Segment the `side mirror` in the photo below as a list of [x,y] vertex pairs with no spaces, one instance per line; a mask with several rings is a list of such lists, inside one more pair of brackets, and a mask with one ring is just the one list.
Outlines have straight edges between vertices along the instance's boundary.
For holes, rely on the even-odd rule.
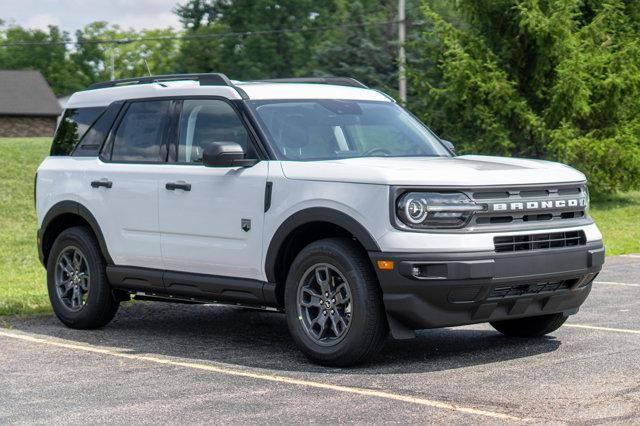
[[447,140],[441,139],[441,141],[445,146],[448,149],[453,153],[455,154],[455,147],[453,143]]
[[210,167],[250,167],[256,164],[258,160],[245,159],[245,152],[239,144],[234,142],[214,142],[207,145],[203,151],[202,161],[205,166]]

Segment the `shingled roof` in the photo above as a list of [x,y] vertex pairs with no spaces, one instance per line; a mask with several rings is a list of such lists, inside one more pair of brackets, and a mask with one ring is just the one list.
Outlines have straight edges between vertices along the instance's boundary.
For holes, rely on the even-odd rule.
[[50,87],[39,71],[34,71],[26,70],[22,71],[6,70],[0,70],[0,115],[19,115],[42,116],[58,116],[61,112],[60,106],[55,96]]

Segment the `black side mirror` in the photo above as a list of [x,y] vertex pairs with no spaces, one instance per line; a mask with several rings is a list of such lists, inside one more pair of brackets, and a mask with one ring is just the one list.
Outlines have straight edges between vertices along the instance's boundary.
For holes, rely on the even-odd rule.
[[453,153],[455,154],[455,147],[453,143],[447,140],[441,139],[442,142],[445,146],[448,149]]
[[234,142],[214,142],[207,145],[204,150],[202,160],[203,164],[208,167],[250,167],[256,164],[258,160],[245,159],[245,152],[239,144]]

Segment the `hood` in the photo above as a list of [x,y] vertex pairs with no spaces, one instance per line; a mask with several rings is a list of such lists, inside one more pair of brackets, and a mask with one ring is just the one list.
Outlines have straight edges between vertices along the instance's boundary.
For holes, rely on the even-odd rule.
[[290,179],[392,185],[455,186],[463,187],[505,185],[548,184],[586,181],[585,176],[580,172],[566,165],[549,161],[473,155],[454,157],[412,157],[396,158],[372,157],[306,162],[285,161],[281,163],[284,175]]

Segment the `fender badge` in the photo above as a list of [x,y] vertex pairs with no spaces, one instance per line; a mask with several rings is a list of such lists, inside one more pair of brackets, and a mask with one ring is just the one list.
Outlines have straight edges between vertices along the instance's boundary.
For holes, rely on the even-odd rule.
[[243,231],[248,232],[251,228],[251,220],[249,219],[243,219],[245,218],[241,219],[241,227]]

